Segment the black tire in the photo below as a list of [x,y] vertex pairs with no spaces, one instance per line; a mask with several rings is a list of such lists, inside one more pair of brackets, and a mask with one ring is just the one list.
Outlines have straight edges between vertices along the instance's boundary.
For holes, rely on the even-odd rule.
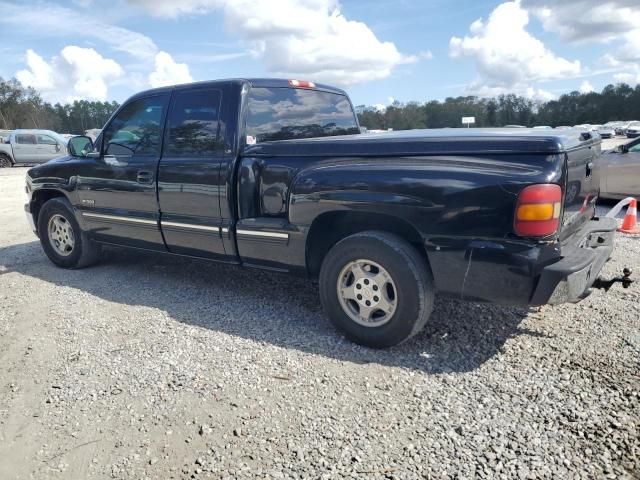
[[0,168],[9,168],[13,166],[13,163],[10,157],[4,154],[0,154]]
[[[321,268],[319,281],[321,301],[326,313],[336,328],[343,332],[353,342],[372,348],[387,348],[406,341],[422,329],[430,316],[434,302],[434,290],[433,277],[426,261],[413,246],[399,237],[390,233],[375,231],[365,231],[348,237],[337,243],[326,255]],[[366,326],[356,322],[343,307],[338,292],[338,282],[344,278],[344,271],[351,263],[362,259],[374,262],[385,269],[393,281],[396,301],[395,310],[384,323],[378,326]]]
[[[46,202],[42,207],[38,215],[37,228],[42,248],[49,259],[56,265],[63,268],[72,269],[83,268],[92,264],[98,260],[100,252],[100,247],[90,240],[85,232],[81,230],[73,212],[73,208],[67,199],[62,197],[56,197]],[[63,217],[69,225],[72,231],[74,240],[74,245],[70,252],[65,256],[57,252],[50,239],[49,224],[50,219],[57,215]]]

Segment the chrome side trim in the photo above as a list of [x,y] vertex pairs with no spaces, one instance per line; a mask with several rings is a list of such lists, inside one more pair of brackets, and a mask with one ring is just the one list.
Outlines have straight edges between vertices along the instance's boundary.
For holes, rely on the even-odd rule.
[[248,230],[236,229],[236,233],[240,235],[256,236],[263,237],[271,238],[288,239],[289,235],[288,233],[268,232]]
[[82,217],[101,219],[118,221],[134,223],[153,225],[157,225],[157,221],[153,220],[139,219],[130,217],[126,217],[113,215],[100,214],[88,212],[82,212]]
[[229,232],[229,228],[225,227],[222,227],[221,231],[223,232],[221,233],[225,233],[225,234]]
[[162,226],[178,227],[182,228],[191,229],[197,230],[210,231],[218,233],[220,230],[220,228],[216,226],[208,226],[192,224],[181,223],[162,220],[161,223]]

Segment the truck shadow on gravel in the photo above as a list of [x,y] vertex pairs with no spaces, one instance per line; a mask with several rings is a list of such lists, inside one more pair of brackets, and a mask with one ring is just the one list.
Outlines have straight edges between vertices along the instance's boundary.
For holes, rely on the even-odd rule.
[[[413,339],[397,347],[381,351],[366,348],[351,343],[332,328],[322,311],[316,281],[273,273],[175,257],[108,249],[101,264],[82,270],[63,270],[50,263],[42,251],[38,242],[23,244],[0,248],[0,276],[15,272],[33,277],[55,285],[81,290],[99,298],[117,304],[155,308],[165,312],[176,321],[287,349],[294,349],[343,361],[359,363],[374,363],[418,370],[430,373],[466,372],[475,370],[498,353],[509,338],[519,335],[541,335],[519,326],[531,309],[469,303],[439,298],[427,327]],[[36,302],[38,292],[28,292]]]

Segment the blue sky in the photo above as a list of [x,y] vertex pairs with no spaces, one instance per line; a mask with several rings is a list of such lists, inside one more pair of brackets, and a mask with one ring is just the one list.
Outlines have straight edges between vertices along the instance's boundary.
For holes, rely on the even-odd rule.
[[467,94],[487,96],[513,92],[543,101],[573,90],[599,90],[607,84],[622,81],[634,84],[640,82],[640,6],[637,1],[549,0],[484,1],[406,0],[128,0],[23,1],[19,4],[0,1],[0,77],[15,77],[41,91],[48,101],[68,101],[78,98],[123,100],[132,93],[153,86],[197,80],[247,76],[280,76],[328,82],[347,88],[355,104],[384,105],[392,101],[427,100]]

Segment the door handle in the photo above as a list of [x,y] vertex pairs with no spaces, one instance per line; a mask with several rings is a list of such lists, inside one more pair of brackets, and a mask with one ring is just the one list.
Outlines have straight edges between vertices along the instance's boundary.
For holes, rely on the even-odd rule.
[[148,184],[152,183],[153,179],[153,175],[152,172],[148,171],[139,171],[137,174],[137,179],[138,183]]

